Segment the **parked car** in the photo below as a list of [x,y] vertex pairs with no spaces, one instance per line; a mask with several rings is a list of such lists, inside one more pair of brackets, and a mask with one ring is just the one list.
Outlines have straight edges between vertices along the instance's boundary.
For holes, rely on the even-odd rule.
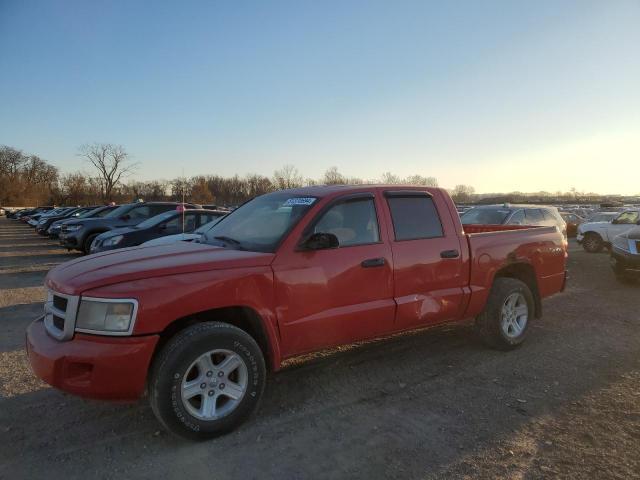
[[208,223],[213,219],[222,215],[219,211],[201,209],[184,211],[182,209],[165,212],[150,218],[136,225],[129,227],[117,228],[101,234],[94,239],[89,252],[94,253],[128,247],[137,246],[148,240],[156,239],[168,235],[173,235],[184,232],[188,234],[203,225]]
[[593,222],[589,221],[582,224],[578,227],[576,239],[583,247],[586,252],[593,253],[597,253],[601,251],[605,248],[609,248],[614,237],[627,231],[637,224],[640,218],[640,209],[634,209],[625,211],[616,215],[610,222],[603,221]]
[[619,235],[615,236],[612,242],[611,255],[611,267],[617,279],[622,283],[630,283],[640,280],[640,227],[636,226]]
[[[64,223],[59,234],[60,244],[69,249],[81,250],[86,254],[90,253],[90,248],[93,241],[100,234],[113,229],[132,226],[136,225],[147,219],[164,212],[175,209],[181,203],[173,202],[137,202],[120,206],[101,218],[93,218],[79,219]],[[199,208],[198,206],[191,204],[184,204],[189,208]]]
[[35,228],[40,220],[44,218],[45,219],[51,216],[54,216],[77,208],[79,207],[58,207],[50,210],[37,212],[28,216],[28,218],[23,216],[27,221],[28,225]]
[[172,235],[163,236],[144,242],[141,246],[151,246],[166,245],[177,242],[182,241],[188,242],[201,240],[202,236],[225,216],[229,212],[219,212],[223,214],[211,221],[201,226],[192,232],[190,233],[183,233]]
[[566,224],[556,207],[548,206],[503,204],[505,205],[495,205],[477,206],[470,209],[460,216],[463,225],[519,225],[542,226],[556,226],[563,235],[567,238],[567,229]]
[[46,215],[40,217],[35,226],[36,233],[43,235],[47,235],[47,231],[50,225],[56,220],[70,218],[75,218],[82,214],[96,207],[70,207],[61,209],[58,211],[53,211]]
[[577,233],[577,229],[580,224],[584,223],[585,219],[573,213],[568,213],[560,212],[561,217],[562,217],[566,224],[567,237],[575,237]]
[[48,292],[44,316],[28,326],[26,348],[35,375],[57,388],[84,397],[134,402],[147,390],[152,409],[163,425],[176,434],[199,440],[232,431],[254,412],[264,391],[267,367],[276,372],[284,359],[321,349],[453,321],[475,318],[480,337],[491,347],[510,351],[524,342],[532,320],[541,315],[541,299],[563,290],[566,280],[567,242],[556,227],[488,226],[461,225],[453,203],[444,188],[363,186],[321,186],[279,191],[257,197],[234,210],[206,233],[202,243],[178,242],[165,246],[129,248],[70,261],[50,270],[44,283]]
[[50,206],[43,206],[35,208],[26,210],[22,212],[18,215],[16,215],[16,218],[24,222],[28,222],[33,215],[41,215],[41,214],[54,209],[58,207]]
[[105,216],[117,207],[116,205],[105,205],[107,206],[94,207],[90,210],[84,212],[77,215],[74,213],[69,217],[56,220],[52,222],[46,232],[50,238],[58,238],[60,232],[63,224],[67,221],[76,219],[93,218],[100,218]]

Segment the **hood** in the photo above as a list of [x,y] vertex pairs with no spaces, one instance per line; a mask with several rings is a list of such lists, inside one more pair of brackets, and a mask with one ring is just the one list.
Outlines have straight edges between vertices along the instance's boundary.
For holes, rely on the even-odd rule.
[[94,254],[64,263],[52,269],[46,277],[45,284],[50,288],[61,293],[77,295],[84,291],[107,285],[155,277],[213,270],[267,266],[272,262],[275,254],[227,249],[215,246],[190,242],[177,242],[169,245],[142,247],[134,247]]
[[176,242],[183,241],[192,241],[201,238],[201,234],[189,233],[179,233],[181,234],[169,235],[165,236],[156,238],[143,243],[143,246],[151,246],[171,244]]
[[98,236],[100,239],[104,239],[117,235],[123,235],[132,232],[137,231],[135,228],[131,227],[118,227],[103,233]]
[[115,218],[103,218],[97,217],[99,218],[67,219],[67,225],[73,225],[77,224],[82,225],[87,225],[96,224],[100,223],[101,225],[110,226],[127,224],[127,221],[117,217]]
[[635,226],[637,227],[633,227],[629,230],[619,235],[621,237],[627,238],[633,240],[640,240],[640,226]]

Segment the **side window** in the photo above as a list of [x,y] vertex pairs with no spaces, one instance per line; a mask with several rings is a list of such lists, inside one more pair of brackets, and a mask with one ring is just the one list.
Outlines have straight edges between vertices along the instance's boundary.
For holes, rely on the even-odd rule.
[[223,215],[216,214],[212,214],[208,213],[206,214],[201,214],[200,219],[199,226],[205,225],[205,224],[217,219],[218,219]]
[[[191,232],[197,228],[197,214],[192,212],[187,212],[185,213],[184,224],[184,232],[188,233]],[[181,220],[181,216],[177,217]]]
[[396,241],[434,238],[443,236],[443,228],[436,208],[431,197],[425,196],[399,196],[397,197],[388,197],[388,203],[392,218]]
[[512,216],[509,220],[508,223],[510,225],[522,225],[526,223],[525,218],[525,214],[523,210],[517,210]]
[[525,213],[526,217],[527,223],[533,225],[537,225],[544,221],[544,217],[540,209],[526,209]]
[[314,233],[333,233],[338,239],[340,247],[375,243],[380,241],[378,224],[374,202],[373,198],[366,198],[347,201],[335,204],[326,212],[322,216],[318,222],[314,225]]
[[141,205],[143,206],[136,207],[129,211],[129,215],[131,219],[136,219],[143,220],[150,217],[150,210],[149,206],[145,205]]
[[621,224],[634,224],[638,222],[639,215],[638,212],[633,211],[629,211],[623,213],[618,216],[616,220],[617,220],[616,223]]
[[[177,216],[165,222],[164,221],[165,231],[169,232],[173,232],[177,231],[181,229],[182,221],[182,220],[181,216]],[[186,225],[186,218],[185,220],[185,227]]]

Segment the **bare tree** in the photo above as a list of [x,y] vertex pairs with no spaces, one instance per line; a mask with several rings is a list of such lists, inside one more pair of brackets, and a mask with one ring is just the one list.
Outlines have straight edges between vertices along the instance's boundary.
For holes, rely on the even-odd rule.
[[85,158],[98,170],[102,185],[102,194],[103,200],[110,201],[113,195],[115,187],[120,183],[122,177],[131,173],[136,168],[137,164],[133,163],[128,163],[130,159],[129,155],[121,145],[95,143],[84,145],[80,148],[79,155]]
[[273,185],[276,190],[287,189],[301,187],[303,184],[303,178],[295,166],[289,164],[283,166],[281,169],[274,171],[273,180]]
[[347,179],[339,172],[337,167],[333,166],[328,169],[324,174],[323,178],[321,181],[322,184],[327,185],[341,185],[347,183]]
[[467,185],[460,184],[456,185],[451,193],[451,196],[454,201],[458,203],[463,203],[470,202],[475,191],[474,187]]
[[402,179],[397,175],[393,174],[390,172],[384,172],[381,178],[381,183],[383,184],[392,185],[396,185],[404,183]]
[[417,175],[412,175],[406,178],[405,183],[412,185],[422,186],[437,187],[438,183],[437,178],[433,177],[424,177],[420,175],[416,174]]

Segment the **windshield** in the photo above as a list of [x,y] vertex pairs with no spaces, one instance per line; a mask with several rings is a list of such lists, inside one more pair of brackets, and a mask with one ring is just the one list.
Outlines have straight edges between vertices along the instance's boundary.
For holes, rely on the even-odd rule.
[[193,233],[196,234],[203,234],[205,233],[222,219],[224,217],[219,217],[203,225],[196,229]]
[[618,215],[618,212],[610,212],[606,213],[602,213],[596,214],[589,218],[589,222],[609,222]]
[[279,192],[260,196],[246,203],[222,219],[205,233],[203,242],[206,243],[244,250],[264,252],[274,252],[280,242],[317,200],[315,197],[307,197],[295,196],[285,192]]
[[147,228],[152,227],[158,224],[175,216],[177,211],[171,210],[166,212],[165,212],[155,216],[147,219],[140,223],[134,227],[138,229],[143,229]]
[[78,215],[78,218],[86,218],[97,210],[104,207],[96,207],[87,210],[83,212]]
[[503,224],[508,217],[513,211],[509,209],[483,208],[472,208],[464,213],[461,217],[462,224]]
[[126,204],[118,207],[113,210],[108,214],[103,217],[104,218],[112,218],[119,217],[127,213],[135,204]]

